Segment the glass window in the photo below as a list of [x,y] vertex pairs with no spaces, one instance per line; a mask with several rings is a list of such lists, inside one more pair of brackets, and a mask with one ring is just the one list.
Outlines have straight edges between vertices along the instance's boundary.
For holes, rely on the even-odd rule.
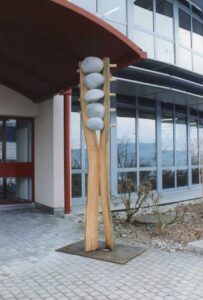
[[198,154],[198,126],[197,121],[193,120],[191,120],[190,125],[190,144],[191,160],[191,164],[193,165],[197,165],[199,163]]
[[130,191],[131,192],[135,192],[136,188],[136,181],[137,176],[136,172],[125,172],[123,173],[118,173],[118,193],[126,193]]
[[141,111],[139,115],[139,151],[140,167],[143,167],[156,166],[156,126],[155,113],[151,112],[146,112],[146,113]]
[[191,48],[191,20],[190,15],[185,12],[184,11],[179,9],[179,33],[180,43],[184,46]]
[[82,195],[82,187],[81,178],[81,174],[72,174],[72,197],[81,197]]
[[134,16],[135,24],[139,26],[143,27],[152,31],[153,31],[153,0],[144,0],[146,1],[140,0],[138,0],[134,2]]
[[163,189],[165,189],[174,188],[175,186],[175,172],[172,170],[163,170],[162,178],[163,182]]
[[156,38],[156,55],[158,60],[173,64],[174,62],[174,48],[173,43],[167,41],[159,38]]
[[11,119],[5,121],[6,129],[6,161],[13,162],[11,161],[24,162],[31,162],[32,160],[32,125],[31,121]]
[[125,117],[125,112],[122,112],[124,113],[118,111],[117,124],[117,156],[118,168],[136,167],[136,113],[137,112],[133,111],[130,113],[128,110]]
[[72,169],[80,169],[81,167],[81,137],[80,118],[80,114],[76,112],[72,112],[71,115],[71,157]]
[[82,8],[92,13],[96,13],[96,0],[69,0],[69,2],[73,2],[72,3],[77,5]]
[[13,204],[17,203],[22,202],[32,201],[32,182],[31,178],[25,177],[16,178],[14,177],[11,177],[7,178],[0,178],[0,204]]
[[153,35],[143,32],[139,30],[135,29],[134,32],[134,41],[142,50],[147,52],[148,58],[154,58],[154,39]]
[[179,66],[186,69],[192,70],[192,55],[191,51],[188,50],[184,48],[180,47],[179,49],[180,53],[179,60]]
[[151,183],[153,191],[154,190],[156,190],[156,171],[141,171],[140,174],[140,184],[145,184],[143,183],[149,182]]
[[184,117],[177,117],[176,120],[176,165],[179,166],[187,165],[187,133],[186,118]]
[[170,114],[162,114],[161,125],[161,134],[162,154],[162,165],[165,166],[173,166],[174,164],[174,135],[173,116]]
[[199,184],[199,170],[197,167],[196,169],[192,169],[192,184]]
[[119,23],[125,23],[126,21],[126,1],[124,0],[110,0],[106,1],[102,0],[99,0],[98,3],[98,11],[102,16],[104,18],[110,20],[115,21]]
[[194,50],[202,54],[203,54],[203,23],[201,23],[195,19],[193,18],[193,48]]
[[203,122],[200,122],[199,125],[199,146],[200,158],[199,156],[200,161],[200,163],[199,161],[200,165],[203,165]]
[[173,8],[172,4],[166,1],[161,0],[157,0],[156,3],[156,29],[157,33],[158,33],[167,37],[168,38],[173,39]]
[[187,186],[188,184],[188,170],[177,170],[177,187]]
[[193,55],[193,71],[198,73],[203,74],[203,57],[201,57],[197,55]]
[[126,25],[122,24],[107,20],[105,20],[106,22],[110,24],[110,25],[114,27],[119,31],[125,35],[126,35]]

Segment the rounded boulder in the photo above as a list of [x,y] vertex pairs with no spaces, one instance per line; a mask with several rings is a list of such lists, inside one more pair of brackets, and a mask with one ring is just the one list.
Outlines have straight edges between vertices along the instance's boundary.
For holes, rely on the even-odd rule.
[[104,82],[104,76],[102,74],[98,73],[92,73],[87,75],[86,75],[84,79],[84,83],[87,88],[90,89],[94,89],[101,88],[103,86]]
[[87,114],[88,118],[90,118],[94,117],[102,119],[104,118],[105,108],[103,104],[97,103],[92,103],[87,105]]
[[86,122],[86,127],[91,130],[102,130],[104,126],[104,123],[102,119],[93,117],[93,118],[88,119]]
[[95,73],[100,73],[103,69],[104,65],[103,61],[100,58],[96,57],[86,57],[82,62],[81,67],[84,74],[94,73],[97,72]]
[[96,102],[104,98],[104,94],[103,90],[97,89],[90,89],[90,90],[86,92],[85,97],[84,97],[87,103]]

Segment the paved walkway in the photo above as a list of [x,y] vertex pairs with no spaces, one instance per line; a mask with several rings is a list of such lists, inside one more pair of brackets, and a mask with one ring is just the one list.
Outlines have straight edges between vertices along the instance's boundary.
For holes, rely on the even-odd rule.
[[81,239],[82,235],[82,224],[66,219],[61,219],[37,212],[18,212],[0,213],[0,299],[76,299],[140,299],[144,300],[151,299],[159,300],[160,299],[173,300],[185,299],[189,300],[198,299],[203,299],[203,256],[190,253],[169,253],[153,249],[149,250],[126,265],[119,265],[65,254],[53,251],[58,248]]

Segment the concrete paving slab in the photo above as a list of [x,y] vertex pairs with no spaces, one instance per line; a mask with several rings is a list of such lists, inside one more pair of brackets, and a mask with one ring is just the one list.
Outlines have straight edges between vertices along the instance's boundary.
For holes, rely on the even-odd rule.
[[[21,211],[0,214],[0,300],[7,300],[40,299],[57,300],[61,299],[74,300],[102,299],[137,300],[198,300],[203,299],[203,287],[202,283],[203,273],[203,256],[188,252],[177,252],[171,253],[152,248],[130,261],[126,265],[114,264],[104,261],[86,258],[81,256],[67,255],[54,250],[83,239],[83,225],[72,218],[61,219],[47,214],[43,214],[38,211]],[[117,244],[123,241],[117,239]]]

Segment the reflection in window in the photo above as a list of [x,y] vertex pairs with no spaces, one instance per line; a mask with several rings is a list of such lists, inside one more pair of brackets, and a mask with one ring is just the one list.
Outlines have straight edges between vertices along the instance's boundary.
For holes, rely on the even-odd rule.
[[191,120],[190,125],[190,145],[191,157],[191,161],[192,165],[194,165],[198,164],[199,160],[198,159],[198,126],[197,121],[193,120]]
[[118,193],[126,193],[130,191],[133,192],[135,192],[136,188],[136,182],[137,174],[134,172],[126,172],[124,173],[118,173]]
[[191,48],[191,22],[190,15],[179,9],[179,33],[180,43],[184,46]]
[[101,13],[103,18],[106,19],[118,22],[119,23],[125,23],[126,21],[126,2],[122,0],[110,0],[106,1],[100,0],[98,2],[98,9],[99,13]]
[[156,45],[158,50],[159,48],[159,51],[157,51],[157,58],[158,60],[174,64],[174,48],[173,43],[167,41],[159,38],[156,38]]
[[184,48],[180,47],[179,49],[180,53],[180,57],[179,62],[180,67],[187,69],[192,70],[192,56],[191,51],[188,50]]
[[194,50],[202,54],[203,54],[203,23],[201,23],[195,19],[193,18],[193,48]]
[[132,117],[131,115],[128,111],[128,117],[122,117],[118,116],[117,119],[117,156],[118,168],[135,167],[136,165],[136,127],[135,129],[136,123],[136,114],[134,110],[132,114]]
[[199,161],[200,165],[203,165],[203,122],[200,122],[199,125],[199,151],[200,157],[199,155],[200,163]]
[[166,36],[168,38],[173,39],[173,8],[172,4],[166,1],[161,0],[157,0],[156,3],[156,24],[157,32],[162,35]]
[[187,186],[188,184],[188,170],[177,170],[177,187]]
[[199,170],[197,167],[196,169],[192,169],[192,184],[199,184]]
[[106,22],[110,24],[110,25],[114,27],[119,31],[125,35],[126,35],[126,25],[124,24],[117,23],[112,21],[106,20],[105,19]]
[[23,202],[32,201],[32,179],[27,177],[19,177],[17,178],[13,177],[10,177],[6,178],[0,178],[0,204],[14,204],[19,202]]
[[92,13],[96,13],[96,0],[69,0],[69,2],[73,2],[71,3],[75,4],[84,9],[91,12]]
[[203,74],[203,57],[201,57],[197,55],[194,54],[193,57],[193,71],[198,73]]
[[162,178],[163,184],[163,189],[165,189],[174,188],[175,186],[175,172],[172,170],[163,170]]
[[81,197],[82,195],[82,187],[81,178],[81,174],[72,174],[72,197]]
[[143,183],[149,182],[151,183],[153,191],[154,190],[156,190],[156,171],[141,171],[140,174],[140,184],[145,184]]
[[154,39],[153,35],[143,32],[139,30],[135,29],[134,32],[134,42],[144,51],[146,51],[149,58],[154,58]]
[[71,115],[71,157],[72,169],[80,169],[81,167],[81,137],[80,118],[80,114],[76,112],[72,112]]
[[170,114],[162,114],[161,125],[161,134],[162,154],[162,162],[163,166],[173,166],[174,164],[174,135],[173,116]]
[[135,24],[139,26],[143,27],[152,31],[153,31],[153,0],[144,0],[146,1],[140,0],[138,0],[134,2],[134,16]]
[[156,164],[156,128],[155,113],[151,112],[146,113],[142,112],[140,112],[139,119],[139,151],[140,167],[144,167],[155,166]]
[[178,166],[182,165],[187,165],[187,133],[186,118],[184,117],[179,117],[177,118],[176,119],[176,165]]
[[31,121],[11,119],[5,121],[6,129],[5,127],[6,133],[6,161],[13,162],[11,161],[24,162],[31,162],[32,160],[32,125]]

